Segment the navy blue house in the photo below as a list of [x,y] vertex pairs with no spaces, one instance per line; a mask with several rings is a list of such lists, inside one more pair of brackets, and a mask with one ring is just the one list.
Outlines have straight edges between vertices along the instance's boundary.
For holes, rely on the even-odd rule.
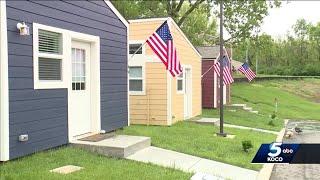
[[109,1],[39,1],[35,0],[25,1],[1,0],[0,5],[0,61],[0,156],[0,161],[5,161],[43,150],[69,143],[81,137],[103,132],[109,132],[128,125],[128,81],[127,74],[128,52],[128,23],[113,6]]

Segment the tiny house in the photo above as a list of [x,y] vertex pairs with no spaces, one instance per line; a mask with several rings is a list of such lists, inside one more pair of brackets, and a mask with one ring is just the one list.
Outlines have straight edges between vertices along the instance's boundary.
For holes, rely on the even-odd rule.
[[127,90],[128,86],[127,75],[128,51],[128,23],[113,6],[109,1],[2,1],[0,3],[0,47],[1,55],[0,68],[0,146],[0,161],[5,161],[43,150],[69,143],[81,137],[98,133],[111,131],[128,125],[128,95]]
[[[203,46],[201,47],[197,47],[197,49],[202,56],[202,72],[203,76],[202,79],[202,107],[205,108],[215,108],[219,107],[220,101],[220,91],[219,89],[220,83],[218,75],[215,72],[213,66],[217,61],[216,57],[217,58],[220,52],[220,46]],[[230,85],[228,85],[223,87],[224,91],[224,104],[231,102],[231,95],[230,97],[231,90]],[[230,59],[232,58],[232,51],[229,49],[227,49],[227,52]]]
[[[130,107],[130,124],[171,125],[178,121],[187,119],[201,114],[201,56],[174,21],[172,18],[152,18],[150,19],[129,20],[130,24],[129,49],[129,85]],[[172,77],[162,62],[145,42],[156,30],[166,19],[173,38],[173,43],[177,50],[177,55],[184,71],[177,77]]]

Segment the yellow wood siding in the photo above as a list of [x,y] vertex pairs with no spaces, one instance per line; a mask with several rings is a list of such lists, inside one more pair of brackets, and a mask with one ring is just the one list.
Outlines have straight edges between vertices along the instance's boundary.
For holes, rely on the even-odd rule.
[[[177,54],[180,61],[182,65],[191,65],[192,77],[192,117],[196,116],[201,114],[202,110],[201,105],[201,59],[191,46],[185,39],[183,36],[175,26],[171,25],[170,29],[174,40],[174,44],[177,50]],[[176,78],[172,78],[172,114],[175,118],[173,119],[173,123],[177,121],[183,120],[184,116],[184,95],[177,93],[177,82]]]
[[[163,22],[164,21],[149,21],[149,22],[131,23],[130,24],[129,34],[130,38],[129,41],[136,40],[147,40],[156,30]],[[146,55],[155,55],[151,48],[149,47],[147,43],[145,45],[146,51]]]
[[[167,73],[163,64],[154,62],[152,63],[146,63],[145,67],[146,77],[146,95],[140,96],[142,95],[136,96],[130,95],[130,123],[135,124],[170,125],[170,123],[167,117]],[[174,39],[174,43],[177,49],[178,57],[182,64],[190,65],[192,69],[192,117],[201,114],[201,59],[195,51],[175,27],[173,24],[169,24]],[[130,26],[129,31],[130,41],[145,41],[164,21],[148,21],[146,22],[130,22]],[[171,80],[171,99],[172,123],[183,120],[184,112],[184,96],[181,94],[177,94],[177,79],[170,76]],[[145,48],[146,55],[151,55],[150,60],[151,62],[153,58],[157,57],[146,43]]]
[[139,124],[162,125],[168,125],[167,118],[167,81],[167,77],[166,72],[162,64],[163,63],[146,63],[145,68],[145,73],[146,80],[145,84],[145,88],[146,95],[130,95],[130,123],[135,124]]

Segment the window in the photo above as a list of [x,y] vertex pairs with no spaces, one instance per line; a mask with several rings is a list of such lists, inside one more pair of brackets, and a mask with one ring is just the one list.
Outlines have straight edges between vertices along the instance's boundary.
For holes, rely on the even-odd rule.
[[177,91],[179,92],[183,92],[183,73],[182,73],[178,76],[177,77]]
[[42,58],[41,58],[41,56],[38,61],[39,73],[39,80],[61,80],[61,59]]
[[129,91],[134,92],[143,92],[143,76],[142,67],[140,66],[136,66],[132,67],[129,67]]
[[60,33],[53,32],[40,29],[39,28],[38,35],[38,78],[39,80],[52,81],[62,80],[61,70],[62,68],[61,64],[62,58],[62,34]]
[[86,66],[85,61],[85,50],[83,49],[72,48],[72,90],[85,90],[86,77],[85,66]]
[[138,54],[142,54],[142,46],[141,48],[142,44],[143,43],[135,43],[133,44],[129,44],[129,54],[134,54],[134,53]]
[[62,35],[59,33],[52,32],[44,30],[39,30],[39,38],[38,36],[39,42],[39,52],[43,53],[60,54],[61,56],[62,52]]

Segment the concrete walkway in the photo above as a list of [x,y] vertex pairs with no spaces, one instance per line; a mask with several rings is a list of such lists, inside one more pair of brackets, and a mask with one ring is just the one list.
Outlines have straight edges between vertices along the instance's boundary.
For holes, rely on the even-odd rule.
[[277,135],[280,133],[276,131],[273,131],[267,130],[256,128],[254,128],[242,126],[228,124],[224,124],[225,127],[229,127],[233,128],[244,129],[256,131],[260,132],[269,133]]
[[[244,129],[256,131],[260,132],[269,133],[277,135],[280,133],[276,131],[265,130],[263,129],[249,127],[236,125],[228,124],[224,123],[224,126],[227,127],[242,129]],[[213,124],[218,126],[220,121],[219,122],[219,118],[201,118],[203,119],[195,120],[193,121],[200,124]]]
[[125,158],[132,160],[139,161],[147,163],[151,163],[167,167],[171,167],[177,169],[187,172],[197,173],[197,172],[209,174],[217,177],[221,177],[226,179],[249,180],[255,180],[259,172],[251,170],[219,162],[202,158],[173,151],[155,147],[151,146],[139,151],[134,154]]

